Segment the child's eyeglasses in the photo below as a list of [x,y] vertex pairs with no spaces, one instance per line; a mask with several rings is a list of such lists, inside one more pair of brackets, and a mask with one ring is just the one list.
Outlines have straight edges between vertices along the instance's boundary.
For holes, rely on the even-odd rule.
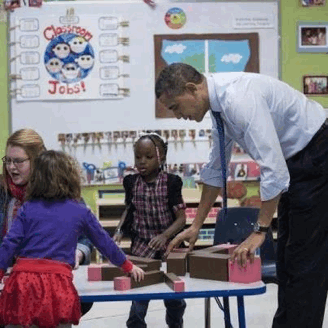
[[19,166],[26,161],[30,159],[28,158],[13,158],[15,159],[8,158],[5,156],[1,158],[3,159],[2,160],[4,164],[8,166],[12,163],[16,166]]

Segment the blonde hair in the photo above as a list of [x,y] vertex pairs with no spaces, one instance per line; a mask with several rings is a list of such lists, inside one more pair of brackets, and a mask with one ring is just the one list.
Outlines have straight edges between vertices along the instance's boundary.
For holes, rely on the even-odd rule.
[[[6,152],[9,146],[14,147],[21,147],[26,153],[30,160],[31,166],[31,173],[33,169],[33,164],[35,159],[41,152],[46,150],[43,140],[37,132],[32,129],[24,128],[26,129],[21,129],[16,131],[12,134],[10,136],[7,141],[6,146]],[[3,181],[5,189],[8,191],[8,173],[5,165],[3,163]]]

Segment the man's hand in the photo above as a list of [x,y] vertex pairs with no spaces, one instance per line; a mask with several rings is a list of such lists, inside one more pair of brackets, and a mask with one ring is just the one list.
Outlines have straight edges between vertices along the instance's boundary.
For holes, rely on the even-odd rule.
[[84,260],[84,256],[83,252],[77,249],[76,248],[75,259],[75,265],[74,270],[78,269],[80,264],[82,264],[83,260]]
[[188,252],[192,250],[198,238],[199,229],[195,228],[191,225],[189,228],[185,230],[180,233],[170,242],[164,255],[164,257],[167,257],[172,250],[174,248],[181,244],[183,241],[187,241],[189,244],[189,248]]
[[232,262],[233,261],[237,260],[238,265],[243,266],[241,267],[246,267],[247,261],[248,258],[252,264],[254,261],[254,256],[256,249],[260,247],[263,243],[265,239],[265,233],[257,233],[253,232],[250,236],[235,249],[231,257]]

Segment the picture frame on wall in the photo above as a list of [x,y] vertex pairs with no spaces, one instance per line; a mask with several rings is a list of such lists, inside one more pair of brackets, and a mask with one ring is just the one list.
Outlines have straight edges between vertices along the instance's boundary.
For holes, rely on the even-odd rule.
[[327,76],[321,75],[315,75],[311,76],[309,75],[305,75],[307,76],[303,76],[303,93],[307,95],[317,96],[324,95],[328,95],[328,74]]
[[325,6],[326,2],[326,0],[300,0],[302,6],[305,7],[312,7]]
[[298,37],[297,52],[328,52],[328,22],[324,23],[323,22],[313,23],[308,22],[304,23],[298,22]]

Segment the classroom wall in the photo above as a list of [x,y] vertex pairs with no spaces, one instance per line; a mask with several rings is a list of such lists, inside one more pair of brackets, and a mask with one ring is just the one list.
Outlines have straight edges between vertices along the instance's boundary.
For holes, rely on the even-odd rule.
[[0,102],[0,157],[1,159],[4,155],[5,142],[9,134],[9,118],[8,111],[9,113],[8,96],[8,88],[7,77],[8,73],[7,68],[7,51],[6,46],[7,42],[6,37],[6,31],[7,27],[4,22],[0,22],[0,82],[0,97],[1,101]]
[[[281,79],[301,91],[302,89],[302,79],[303,75],[328,75],[328,68],[327,64],[328,56],[326,53],[299,53],[296,51],[297,41],[297,21],[319,22],[317,21],[328,22],[328,3],[323,7],[302,7],[299,0],[280,0],[281,30]],[[316,96],[310,98],[319,102],[326,108],[328,108],[328,96]]]
[[[296,50],[297,35],[296,30],[298,21],[327,21],[328,5],[321,7],[317,7],[305,8],[300,5],[299,0],[280,0],[281,42],[281,79],[299,90],[302,90],[302,76],[306,74],[326,74],[328,69],[326,64],[327,58],[327,54],[315,53],[297,53]],[[8,110],[9,111],[8,101],[7,56],[6,47],[3,46],[6,44],[6,24],[0,21],[0,41],[2,46],[0,48],[0,94],[1,98],[0,113],[0,156],[2,157],[4,153],[5,143],[10,131]],[[328,96],[311,97],[321,103],[324,107],[328,108]]]

